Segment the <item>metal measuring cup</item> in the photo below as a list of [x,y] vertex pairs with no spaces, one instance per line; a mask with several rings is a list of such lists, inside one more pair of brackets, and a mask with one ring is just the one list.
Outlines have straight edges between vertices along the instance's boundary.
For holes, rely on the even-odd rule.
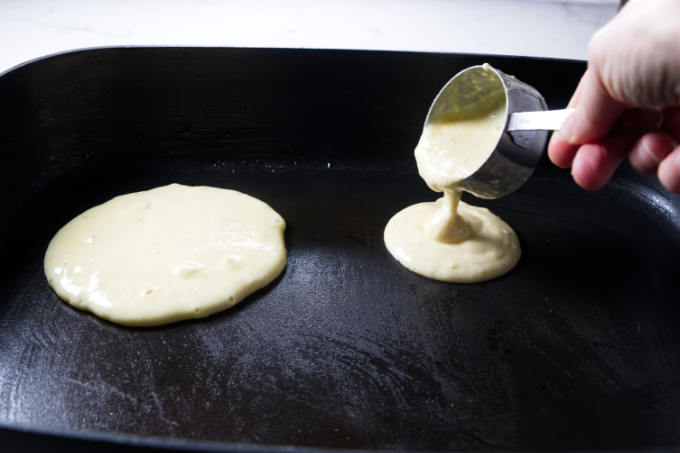
[[467,68],[461,71],[448,81],[435,98],[427,114],[425,125],[443,119],[451,112],[479,102],[500,90],[504,91],[506,104],[506,116],[503,131],[495,147],[486,160],[476,171],[458,183],[458,187],[480,198],[490,199],[504,196],[519,188],[531,175],[546,147],[550,130],[557,130],[573,109],[546,111],[547,107],[543,97],[536,89],[501,71],[485,64]]

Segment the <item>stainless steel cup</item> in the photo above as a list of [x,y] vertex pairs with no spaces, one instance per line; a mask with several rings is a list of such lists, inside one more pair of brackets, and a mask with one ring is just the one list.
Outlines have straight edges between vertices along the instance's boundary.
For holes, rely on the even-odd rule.
[[458,184],[460,188],[480,198],[499,198],[512,192],[518,188],[529,178],[545,149],[549,135],[548,130],[522,130],[508,131],[508,123],[514,112],[525,112],[544,111],[547,107],[543,97],[536,89],[501,71],[486,64],[467,68],[454,76],[440,91],[434,100],[426,117],[425,125],[444,117],[453,110],[463,108],[467,105],[476,103],[499,90],[504,91],[507,109],[504,130],[497,143],[496,147],[479,169]]

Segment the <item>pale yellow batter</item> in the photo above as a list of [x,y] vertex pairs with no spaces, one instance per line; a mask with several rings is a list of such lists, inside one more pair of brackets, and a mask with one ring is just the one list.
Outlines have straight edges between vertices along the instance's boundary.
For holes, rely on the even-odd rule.
[[461,192],[457,184],[480,168],[491,154],[503,131],[506,113],[505,95],[499,80],[499,87],[480,102],[454,109],[427,124],[416,148],[415,155],[420,175],[432,190],[443,192],[445,196],[435,202],[421,203],[405,208],[392,217],[385,228],[384,239],[389,252],[403,265],[412,271],[427,277],[448,282],[471,283],[491,279],[510,271],[519,260],[521,252],[518,238],[510,226],[487,209],[472,206],[460,201]]
[[489,280],[505,273],[516,265],[521,253],[518,238],[510,226],[487,209],[469,205],[462,201],[458,203],[460,192],[447,191],[445,196],[434,202],[425,202],[407,207],[392,217],[385,228],[384,239],[390,253],[403,265],[410,270],[424,276],[443,281],[462,283],[471,283]]
[[455,190],[456,184],[477,170],[487,159],[494,148],[504,128],[506,109],[504,91],[499,92],[481,102],[474,104],[460,111],[450,113],[426,125],[415,151],[415,157],[420,175],[432,190],[441,191],[448,188]]
[[174,184],[147,191],[120,196],[80,214],[61,229],[50,242],[44,260],[45,273],[49,283],[61,298],[76,308],[90,311],[103,318],[121,324],[135,326],[151,326],[192,318],[201,318],[230,307],[276,278],[285,267],[286,253],[283,236],[285,225],[283,218],[264,202],[236,191],[209,187],[193,187]]

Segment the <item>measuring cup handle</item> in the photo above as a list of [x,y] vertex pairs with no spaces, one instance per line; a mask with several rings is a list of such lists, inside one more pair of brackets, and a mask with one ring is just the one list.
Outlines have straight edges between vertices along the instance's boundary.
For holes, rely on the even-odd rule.
[[511,115],[509,120],[507,129],[508,131],[529,130],[559,130],[564,121],[574,110],[574,108],[567,108],[567,109],[544,111],[520,112],[516,112]]

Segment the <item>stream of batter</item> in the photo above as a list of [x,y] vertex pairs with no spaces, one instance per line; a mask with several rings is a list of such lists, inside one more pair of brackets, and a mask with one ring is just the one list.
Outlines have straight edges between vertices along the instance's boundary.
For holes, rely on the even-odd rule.
[[495,278],[511,270],[518,263],[521,253],[518,237],[510,226],[487,209],[473,206],[461,201],[462,192],[458,186],[459,182],[479,169],[490,155],[503,131],[507,107],[504,91],[500,90],[479,102],[454,111],[426,125],[415,152],[419,173],[431,189],[443,193],[443,197],[434,202],[419,203],[408,207],[394,215],[385,227],[384,239],[389,252],[404,266],[415,273],[438,280],[461,283],[473,283]]

